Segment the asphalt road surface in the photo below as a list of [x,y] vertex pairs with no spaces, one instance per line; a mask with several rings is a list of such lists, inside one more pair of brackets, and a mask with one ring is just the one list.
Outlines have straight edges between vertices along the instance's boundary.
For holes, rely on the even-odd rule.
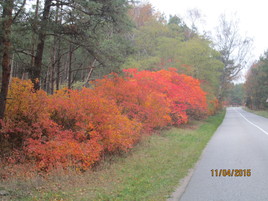
[[268,201],[268,119],[255,115],[237,107],[229,108],[228,107],[225,119],[212,138],[205,149],[188,185],[180,200],[181,201]]

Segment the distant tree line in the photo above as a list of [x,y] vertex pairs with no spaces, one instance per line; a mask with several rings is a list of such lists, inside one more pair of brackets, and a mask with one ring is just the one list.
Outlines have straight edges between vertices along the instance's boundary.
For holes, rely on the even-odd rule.
[[251,66],[250,70],[248,71],[247,78],[245,85],[246,97],[246,104],[249,108],[254,109],[268,109],[268,52],[265,52],[255,64]]
[[243,106],[245,103],[245,94],[244,83],[241,83],[237,84],[230,84],[230,86],[227,92],[227,96],[226,100],[228,105],[233,106]]

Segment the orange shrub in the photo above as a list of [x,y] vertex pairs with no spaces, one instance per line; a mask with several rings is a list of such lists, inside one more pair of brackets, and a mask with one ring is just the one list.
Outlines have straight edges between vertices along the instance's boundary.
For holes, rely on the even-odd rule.
[[47,98],[48,100],[47,94],[43,91],[33,92],[33,85],[31,81],[20,80],[16,78],[13,78],[8,95],[8,99],[7,104],[5,121],[2,124],[2,128],[0,132],[0,136],[1,144],[4,144],[4,149],[2,153],[9,152],[10,149],[23,149],[25,146],[26,139],[31,138],[39,138],[43,136],[45,132],[54,126],[53,122],[49,120],[49,114],[47,111],[48,105]]
[[74,132],[78,132],[76,136],[77,140],[93,139],[97,136],[104,149],[110,151],[116,151],[117,149],[126,150],[132,147],[135,142],[137,142],[140,136],[140,124],[127,118],[128,117],[121,114],[116,104],[111,100],[102,98],[91,89],[84,88],[80,91],[76,90],[64,90],[58,91],[55,95],[51,96],[51,107],[50,111],[52,120],[65,129],[71,130]]
[[129,120],[126,116],[121,115],[116,105],[112,102],[106,99],[101,98],[95,94],[93,90],[84,88],[80,91],[76,90],[68,90],[64,89],[59,91],[54,95],[50,96],[49,101],[50,105],[49,112],[51,115],[51,120],[57,124],[59,129],[46,139],[28,139],[28,155],[33,156],[38,162],[38,167],[46,170],[56,166],[60,166],[64,167],[69,166],[73,166],[82,169],[86,169],[93,165],[96,161],[100,160],[101,155],[106,151],[111,152],[121,150],[125,151],[130,148],[139,140],[140,132],[140,124],[134,121]]
[[89,168],[93,164],[100,159],[100,154],[103,150],[102,145],[98,142],[98,137],[94,137],[91,139],[86,139],[82,141],[77,140],[74,136],[78,134],[71,131],[66,130],[64,131],[57,131],[57,133],[53,138],[49,140],[35,139],[30,138],[27,140],[28,144],[26,151],[28,156],[33,158],[36,163],[38,170],[48,171],[54,168],[59,167],[73,167],[85,170]]
[[119,107],[122,113],[127,115],[129,119],[134,119],[141,123],[142,123],[143,129],[147,131],[151,131],[152,129],[165,127],[167,125],[171,123],[171,119],[169,115],[170,111],[169,103],[165,95],[155,90],[146,88],[142,85],[136,80],[126,79],[114,74],[106,77],[104,79],[98,80],[94,82],[95,86],[94,91],[103,97],[115,102]]
[[[16,162],[24,160],[36,162],[38,169],[44,170],[48,170],[53,167],[58,166],[66,167],[71,166],[86,169],[99,160],[102,154],[106,151],[111,152],[121,150],[125,151],[132,147],[140,138],[140,124],[127,118],[127,116],[122,115],[116,104],[110,100],[99,97],[93,90],[84,88],[82,91],[70,90],[60,90],[56,94],[49,96],[42,90],[34,92],[32,83],[29,81],[24,81],[17,79],[13,79],[9,95],[6,118],[2,125],[0,136],[1,143],[6,145],[4,149],[9,155],[8,160]],[[16,159],[11,155],[14,151],[18,152]]]
[[[200,87],[199,81],[189,76],[179,74],[173,69],[154,72],[148,71],[138,71],[134,69],[124,70],[125,75],[121,77],[116,74],[112,74],[94,82],[94,89],[71,90],[63,89],[58,91],[53,95],[47,95],[43,90],[33,91],[33,84],[29,81],[24,81],[14,78],[11,85],[7,107],[7,114],[5,120],[1,122],[0,139],[2,155],[9,154],[8,161],[16,162],[35,162],[38,170],[48,171],[55,167],[74,167],[80,169],[86,169],[90,167],[100,159],[102,155],[108,152],[126,151],[134,146],[141,138],[141,133],[147,133],[155,129],[163,128],[169,125],[179,125],[187,122],[189,117],[198,119],[207,113],[206,94]],[[216,100],[210,104],[216,107]]]
[[170,68],[169,70],[161,70],[156,72],[146,71],[141,71],[139,72],[134,69],[129,69],[125,71],[129,77],[129,80],[136,80],[141,87],[142,85],[142,90],[147,91],[148,94],[153,90],[164,95],[166,98],[168,103],[171,110],[170,115],[172,117],[173,123],[178,125],[182,123],[186,123],[188,120],[188,115],[191,115],[191,117],[196,118],[206,115],[207,111],[206,97],[206,93],[201,89],[200,84],[198,80],[186,75],[178,74],[175,69]]

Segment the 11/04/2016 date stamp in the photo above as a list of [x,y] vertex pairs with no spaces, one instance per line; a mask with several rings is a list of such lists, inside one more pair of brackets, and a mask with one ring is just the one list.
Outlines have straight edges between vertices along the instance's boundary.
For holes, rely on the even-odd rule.
[[234,177],[250,177],[251,175],[251,169],[212,169],[211,172],[211,176],[214,177],[222,177],[220,176],[227,177],[225,176]]

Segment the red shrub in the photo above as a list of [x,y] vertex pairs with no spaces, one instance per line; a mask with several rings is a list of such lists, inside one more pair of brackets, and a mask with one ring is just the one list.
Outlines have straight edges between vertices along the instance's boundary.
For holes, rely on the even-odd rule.
[[43,141],[44,140],[38,139],[35,140],[31,138],[27,139],[28,144],[26,152],[28,156],[33,158],[36,162],[38,169],[47,171],[59,166],[64,168],[70,166],[75,167],[81,169],[87,169],[93,164],[100,159],[100,154],[103,150],[102,145],[98,142],[98,137],[94,137],[90,140],[86,139],[87,140],[79,141],[74,138],[75,134],[74,132],[65,130],[66,131],[58,131],[56,136],[52,139]]
[[5,121],[2,124],[2,128],[0,132],[0,136],[1,144],[4,144],[4,148],[2,145],[2,154],[10,151],[10,149],[15,149],[22,150],[25,146],[26,139],[31,138],[39,138],[46,134],[49,129],[54,126],[53,122],[49,120],[49,114],[47,110],[48,106],[47,95],[44,91],[33,92],[33,85],[31,81],[24,81],[13,77],[8,96]]
[[120,108],[122,113],[127,115],[129,119],[134,119],[142,123],[144,130],[149,131],[155,128],[161,128],[171,123],[171,120],[169,114],[171,112],[168,100],[165,95],[151,88],[145,87],[140,83],[136,80],[131,79],[127,78],[123,78],[116,75],[113,75],[109,77],[108,76],[103,79],[94,82],[95,86],[95,90],[99,95],[115,102]]
[[29,81],[22,81],[14,78],[11,86],[7,110],[7,115],[1,131],[1,142],[7,145],[5,149],[7,152],[11,150],[21,150],[20,159],[13,159],[18,162],[25,154],[27,160],[35,160],[39,168],[44,169],[60,165],[64,167],[72,165],[83,169],[90,166],[100,158],[101,154],[105,151],[109,151],[126,150],[132,147],[140,138],[140,124],[127,118],[127,116],[122,115],[114,102],[97,96],[93,90],[89,89],[83,89],[82,91],[60,90],[54,95],[48,97],[45,92],[41,90],[36,92],[32,90],[33,84]]
[[170,116],[172,117],[174,125],[175,124],[187,123],[188,119],[187,113],[194,117],[198,117],[206,114],[207,108],[205,92],[201,89],[200,84],[198,80],[186,75],[181,75],[177,73],[175,69],[163,70],[155,72],[145,71],[140,71],[140,72],[130,69],[125,71],[130,78],[130,80],[136,80],[140,86],[142,86],[143,90],[149,93],[153,90],[164,95],[168,100],[166,101],[170,103],[169,108],[170,106],[171,111]]
[[59,92],[52,97],[53,104],[52,111],[52,119],[60,125],[61,125],[66,129],[71,129],[76,132],[77,131],[84,131],[90,138],[91,132],[97,132],[102,139],[104,148],[110,151],[114,151],[117,149],[122,149],[124,150],[130,148],[139,138],[140,124],[134,121],[129,120],[127,117],[121,114],[116,104],[111,100],[106,99],[102,98],[95,93],[92,89],[87,89],[85,88],[80,91],[75,90],[71,90],[64,92]]
[[134,69],[124,70],[126,76],[122,77],[115,74],[110,75],[94,82],[94,89],[71,90],[63,89],[54,94],[49,96],[43,90],[33,91],[33,84],[29,81],[24,81],[17,79],[13,79],[10,90],[6,117],[2,124],[0,132],[0,139],[2,155],[9,153],[9,161],[15,162],[35,162],[38,169],[47,171],[54,167],[73,167],[81,169],[87,169],[100,159],[101,155],[107,152],[125,151],[134,146],[141,138],[141,129],[146,132],[165,127],[172,124],[177,125],[188,122],[188,117],[197,118],[204,116],[207,112],[206,95],[201,89],[199,81],[189,76],[179,74],[173,69],[154,72],[148,71],[138,71]]

